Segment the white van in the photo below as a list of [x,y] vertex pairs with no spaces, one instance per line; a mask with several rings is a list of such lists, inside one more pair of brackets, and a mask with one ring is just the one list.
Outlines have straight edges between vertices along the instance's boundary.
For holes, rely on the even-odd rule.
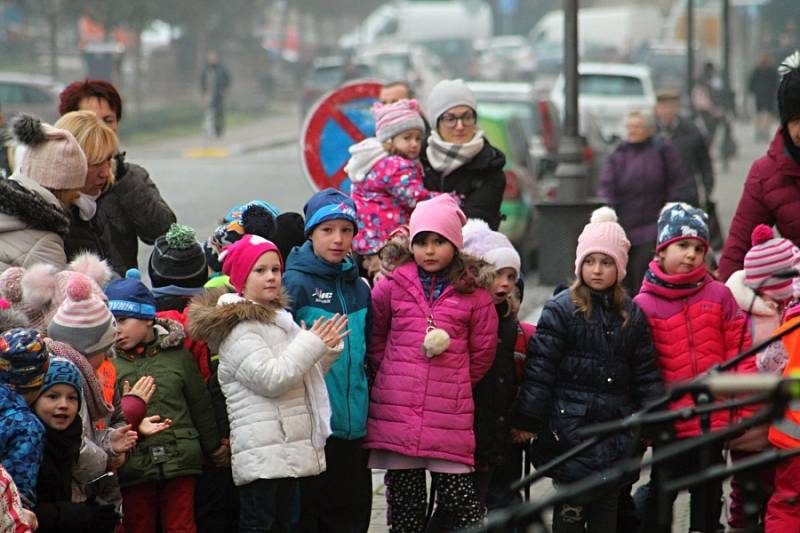
[[350,49],[378,43],[403,44],[424,43],[434,41],[489,39],[492,35],[492,13],[488,4],[481,0],[430,1],[414,1],[402,0],[397,2],[383,5],[374,11],[353,31],[343,36],[339,42],[341,47]]

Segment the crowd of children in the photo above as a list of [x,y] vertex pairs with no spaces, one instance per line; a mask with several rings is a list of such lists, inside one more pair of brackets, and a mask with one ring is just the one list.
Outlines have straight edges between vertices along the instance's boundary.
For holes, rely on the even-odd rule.
[[[559,289],[544,307],[537,328],[520,322],[522,260],[508,239],[481,220],[467,220],[455,194],[430,194],[423,185],[418,157],[425,123],[413,100],[376,107],[377,135],[351,148],[352,195],[328,188],[313,195],[300,213],[282,213],[263,200],[234,207],[202,245],[190,228],[176,224],[156,242],[148,263],[149,288],[135,269],[116,280],[102,261],[85,256],[61,271],[45,266],[7,269],[0,277],[0,504],[3,531],[148,532],[242,531],[367,532],[371,517],[373,469],[384,469],[389,521],[393,533],[452,532],[482,522],[488,510],[513,503],[506,488],[520,476],[523,448],[538,467],[580,444],[579,427],[621,419],[663,397],[668,386],[690,380],[800,318],[796,287],[780,273],[798,266],[800,250],[762,225],[755,229],[743,269],[723,285],[706,269],[709,235],[706,213],[685,203],[666,204],[659,215],[656,249],[637,296],[623,289],[631,244],[610,207],[596,210],[577,241],[573,285]],[[591,498],[560,503],[553,513],[556,533],[620,531],[620,501],[630,499],[630,478]],[[653,444],[621,430],[555,467],[549,474],[557,487],[585,479]],[[721,441],[699,454],[688,453],[654,465],[639,517],[642,532],[670,531],[670,519],[663,519],[659,481],[726,461]],[[800,519],[788,501],[797,495],[797,459],[764,471],[757,505],[768,531],[789,531]],[[728,443],[735,462],[769,447],[796,448],[800,414],[791,410],[781,425],[753,428]],[[690,530],[710,532],[720,526],[722,482],[710,482],[691,488]],[[800,365],[796,334],[739,364],[737,372],[791,373]],[[733,484],[730,526],[743,527],[745,493],[738,476]],[[756,412],[746,409],[711,414],[708,430],[719,430]],[[688,439],[704,431],[696,418],[675,423],[675,438]],[[428,475],[431,479],[436,505],[428,517]],[[673,399],[671,410],[692,404],[686,397]]]

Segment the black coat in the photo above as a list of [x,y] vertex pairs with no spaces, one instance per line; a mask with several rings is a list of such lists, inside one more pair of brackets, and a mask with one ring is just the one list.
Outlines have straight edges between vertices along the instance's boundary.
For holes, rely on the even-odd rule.
[[[679,116],[672,127],[665,127],[659,123],[658,130],[659,134],[669,139],[680,157],[681,162],[689,179],[686,185],[690,188],[681,197],[692,205],[700,205],[701,198],[708,200],[714,190],[715,182],[714,170],[710,155],[708,143],[698,127],[691,121]],[[699,193],[701,186],[703,193],[702,198]]]
[[495,148],[486,140],[483,148],[473,159],[446,176],[432,168],[426,154],[427,140],[423,144],[420,155],[420,159],[424,172],[423,182],[427,190],[439,192],[456,192],[461,200],[461,207],[467,217],[484,220],[493,230],[497,230],[501,220],[500,206],[502,202],[506,183],[506,178],[503,169],[506,159],[502,151]]
[[124,161],[123,153],[117,159],[117,171],[115,183],[97,199],[97,212],[89,222],[80,219],[76,206],[72,210],[72,220],[65,245],[68,260],[72,260],[75,256],[84,251],[92,252],[107,260],[115,272],[124,278],[127,269],[138,267],[138,239],[150,245],[159,237],[165,234],[176,218],[173,212],[144,168]]
[[514,350],[518,328],[517,316],[508,312],[508,304],[504,303],[496,306],[499,318],[498,343],[495,359],[489,371],[473,389],[473,397],[475,406],[474,427],[476,442],[475,462],[484,465],[498,466],[505,463],[511,451],[511,411],[517,391],[514,356]]
[[[575,309],[569,290],[563,290],[545,305],[534,336],[529,341],[524,381],[519,391],[515,427],[537,432],[539,436],[534,454],[534,463],[540,465],[579,444],[581,440],[576,434],[577,429],[598,422],[621,419],[664,394],[664,388],[646,317],[639,307],[626,297],[625,306],[630,319],[623,329],[623,318],[613,311],[606,295],[593,294],[593,310],[589,321]],[[604,469],[623,458],[636,444],[631,432],[622,432],[605,439],[554,470],[551,477],[560,482],[574,482]]]

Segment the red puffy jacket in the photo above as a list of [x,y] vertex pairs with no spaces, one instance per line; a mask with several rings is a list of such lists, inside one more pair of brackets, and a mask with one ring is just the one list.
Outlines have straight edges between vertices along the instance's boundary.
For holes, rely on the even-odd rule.
[[796,216],[800,208],[800,166],[786,152],[781,128],[779,129],[769,147],[767,154],[754,162],[746,179],[742,195],[732,221],[719,266],[719,273],[722,280],[726,280],[733,272],[742,269],[744,256],[751,246],[751,235],[754,228],[761,223],[777,227],[781,235],[800,246],[800,217]]
[[[714,365],[725,361],[737,355],[741,340],[742,350],[750,347],[750,336],[746,329],[745,320],[729,289],[706,273],[700,278],[700,282],[690,288],[669,287],[649,281],[646,276],[641,291],[634,300],[642,309],[648,318],[662,376],[667,385],[688,381]],[[697,417],[676,423],[677,437],[689,437],[701,434],[699,421]],[[730,416],[727,411],[714,413],[711,419],[712,430],[723,429],[729,422]],[[678,276],[666,276],[654,260],[650,265],[650,269],[656,276],[674,284]],[[669,406],[674,410],[693,405],[691,396],[685,396]]]

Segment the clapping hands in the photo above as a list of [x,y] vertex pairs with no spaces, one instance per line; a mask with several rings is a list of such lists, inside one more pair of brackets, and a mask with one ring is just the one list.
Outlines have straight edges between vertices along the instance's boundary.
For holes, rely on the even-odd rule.
[[304,321],[301,324],[302,328],[309,331],[323,341],[328,347],[332,349],[336,348],[343,339],[348,336],[351,330],[344,330],[348,323],[348,316],[337,314],[327,320],[321,317],[314,321],[312,327],[308,329]]

